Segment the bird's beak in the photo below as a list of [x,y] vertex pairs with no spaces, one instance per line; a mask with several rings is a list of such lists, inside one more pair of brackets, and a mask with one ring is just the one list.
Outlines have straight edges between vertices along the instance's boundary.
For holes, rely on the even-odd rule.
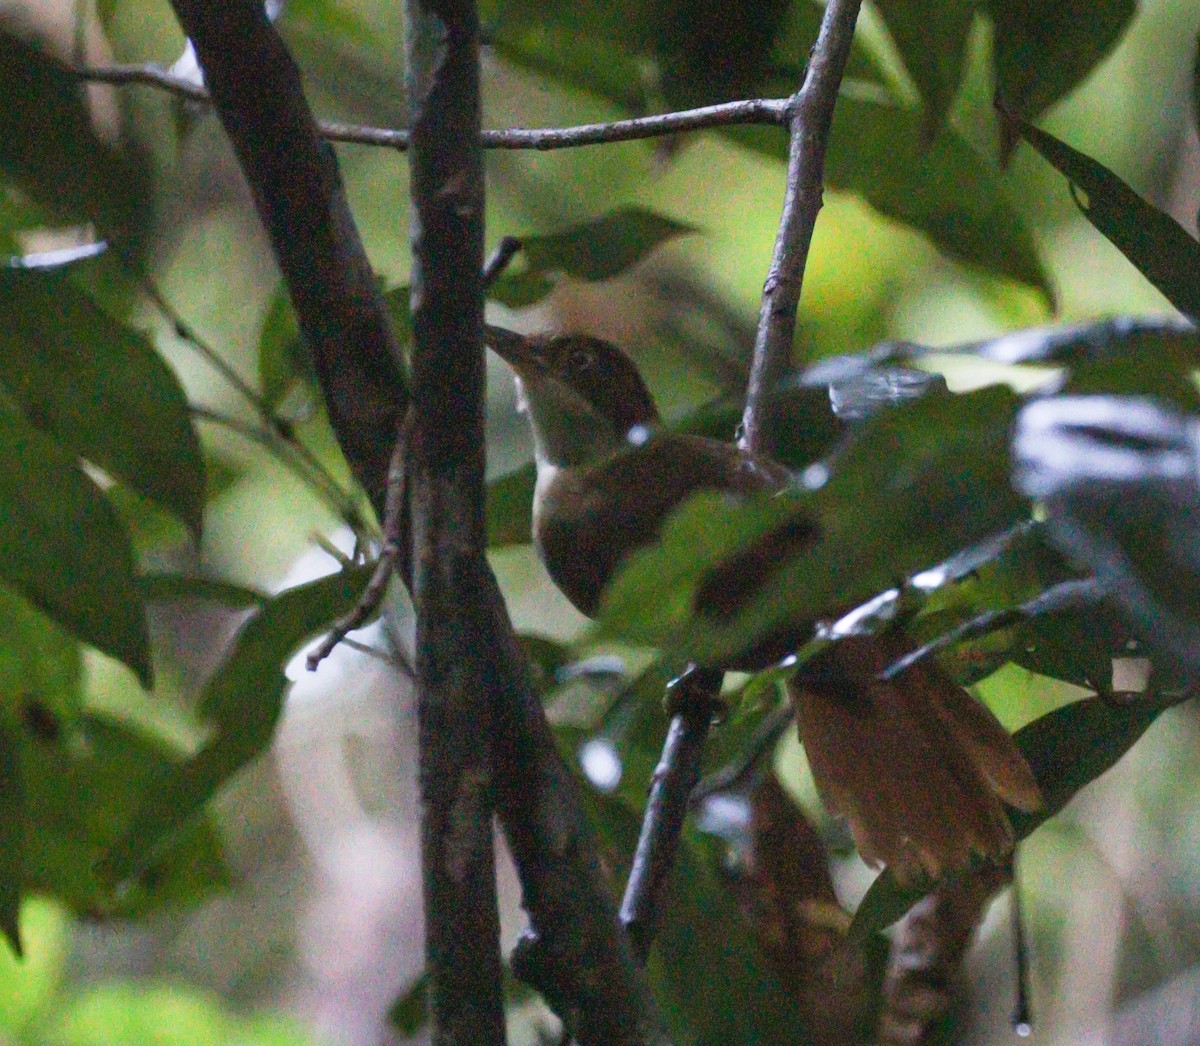
[[546,374],[546,366],[544,358],[535,341],[527,337],[499,327],[484,324],[484,342],[513,368],[522,379],[534,380]]

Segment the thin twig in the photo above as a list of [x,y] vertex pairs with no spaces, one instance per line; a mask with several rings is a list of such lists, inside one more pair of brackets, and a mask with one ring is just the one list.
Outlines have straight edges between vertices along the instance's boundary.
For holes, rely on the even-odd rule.
[[[162,293],[149,273],[138,272],[142,289],[161,316],[171,324],[174,333],[226,381],[258,414],[266,430],[299,461],[289,461],[282,453],[279,458],[310,480],[315,489],[334,509],[357,537],[362,538],[364,525],[359,509],[352,495],[345,491],[317,457],[295,434],[292,426],[271,409],[261,395],[186,320]],[[263,445],[276,449],[272,441],[263,441]],[[136,272],[141,267],[131,266]]]
[[301,84],[298,66],[271,25],[261,4],[246,1],[216,5],[197,0],[171,0],[183,28],[194,47],[213,104],[244,172],[292,301],[305,346],[310,353],[331,422],[354,473],[380,512],[394,438],[408,402],[402,351],[392,328],[390,314],[354,224],[333,150],[321,140]]
[[1033,1029],[1033,1021],[1031,1001],[1029,962],[1029,945],[1026,935],[1021,886],[1018,874],[1016,854],[1014,852],[1010,893],[1013,942],[1016,964],[1016,999],[1011,1021],[1014,1032],[1021,1038],[1029,1038]]
[[393,452],[387,488],[387,499],[381,548],[371,579],[353,610],[337,622],[315,650],[308,655],[306,664],[309,671],[314,671],[352,631],[362,627],[379,610],[403,546],[404,535],[402,531],[403,513],[406,495],[405,465],[410,443],[412,426],[410,413],[403,424]]
[[620,916],[639,960],[645,963],[655,931],[661,891],[673,865],[691,794],[699,779],[703,747],[717,706],[723,672],[697,669],[693,666],[672,684],[672,701],[675,709],[658,766],[655,771],[640,834],[620,912]]
[[[742,125],[785,125],[788,120],[789,99],[747,99],[681,111],[603,123],[586,124],[562,128],[514,128],[481,131],[480,141],[485,149],[543,151],[654,138],[686,132]],[[79,68],[74,73],[85,81],[121,85],[137,84],[154,87],[190,101],[207,102],[211,99],[206,89],[188,80],[176,77],[158,65],[125,64]],[[320,120],[316,126],[327,141],[391,148],[406,152],[410,145],[410,131]]]
[[314,495],[325,502],[355,534],[357,540],[362,540],[365,525],[352,496],[341,488],[323,468],[313,469],[307,457],[297,453],[298,443],[283,438],[275,427],[259,427],[203,405],[189,403],[188,411],[196,419],[218,425],[265,449],[310,488]]
[[491,287],[502,274],[514,258],[523,248],[523,243],[519,238],[505,235],[484,264],[482,275],[482,283],[485,290]]
[[881,681],[893,680],[918,663],[968,639],[979,638],[1050,613],[1081,609],[1093,606],[1109,594],[1106,588],[1097,578],[1083,578],[1064,581],[1051,586],[1037,596],[1015,607],[984,611],[920,646],[886,667],[877,677]]
[[742,427],[741,447],[766,456],[772,455],[777,437],[772,394],[790,366],[798,307],[809,250],[823,195],[825,158],[837,98],[850,51],[861,0],[829,0],[801,88],[788,103],[790,141],[785,197],[772,259],[765,282]]

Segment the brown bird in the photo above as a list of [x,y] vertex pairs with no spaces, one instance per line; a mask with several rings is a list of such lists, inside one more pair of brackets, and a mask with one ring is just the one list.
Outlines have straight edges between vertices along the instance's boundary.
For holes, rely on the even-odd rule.
[[[869,863],[886,863],[903,882],[964,867],[973,854],[1004,860],[1014,842],[1001,800],[1029,813],[1041,806],[1041,794],[1028,765],[994,715],[927,659],[886,683],[877,675],[914,647],[901,630],[841,640],[807,665],[787,686],[814,777],[825,804],[848,821],[859,851]],[[484,339],[517,373],[520,408],[531,418],[538,474],[533,505],[533,541],[552,580],[583,614],[594,616],[603,590],[629,552],[654,542],[667,516],[691,495],[708,490],[742,498],[785,487],[792,479],[784,466],[721,441],[660,430],[656,404],[632,361],[613,345],[589,336],[523,336],[488,325]],[[697,611],[720,614],[736,607],[781,556],[814,547],[821,539],[820,521],[801,519],[718,569],[700,590]],[[708,666],[723,669],[759,669],[807,642],[814,627],[810,618],[731,663]],[[823,615],[837,608],[814,608]]]

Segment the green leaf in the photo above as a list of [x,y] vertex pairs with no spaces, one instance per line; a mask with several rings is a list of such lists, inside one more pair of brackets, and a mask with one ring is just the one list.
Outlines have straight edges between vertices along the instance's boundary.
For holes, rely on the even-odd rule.
[[19,925],[19,918],[26,854],[27,817],[23,783],[20,776],[16,742],[6,717],[0,717],[0,930],[19,957],[22,953]]
[[[829,388],[796,385],[789,387],[785,384],[769,398],[773,410],[777,411],[779,438],[774,455],[775,459],[794,469],[801,470],[831,452],[845,431],[845,425],[831,410]],[[742,421],[743,402],[739,399],[708,403],[675,426],[678,430],[727,441],[733,437]]]
[[145,870],[146,864],[236,772],[268,747],[282,708],[287,682],[282,668],[299,645],[354,608],[373,572],[373,563],[347,569],[286,591],[268,601],[241,628],[227,657],[203,690],[197,711],[214,726],[215,734],[195,756],[163,773],[124,832],[116,839],[103,860],[101,872],[106,881],[118,883]]
[[14,717],[41,723],[47,731],[57,731],[63,722],[71,722],[81,709],[82,661],[78,641],[18,595],[0,585],[0,707]]
[[[1042,791],[1045,804],[1035,815],[1009,811],[1015,837],[1019,842],[1063,809],[1078,791],[1111,769],[1169,705],[1145,699],[1120,705],[1100,697],[1081,700],[1052,711],[1018,731],[1013,739],[1031,767]],[[901,886],[887,868],[876,879],[861,902],[851,926],[850,937],[860,940],[893,924],[937,884],[930,882],[908,887]]]
[[388,1011],[388,1023],[405,1037],[414,1037],[428,1024],[428,995],[429,981],[428,974],[423,973],[415,982],[398,997]]
[[494,41],[496,52],[507,62],[546,78],[607,100],[630,112],[643,113],[649,108],[649,79],[646,74],[645,60],[632,51],[615,47],[611,41],[586,31],[575,31],[536,20],[523,24],[508,17],[507,10],[504,22]]
[[993,56],[999,96],[1018,111],[1032,115],[1040,113],[1080,84],[1117,42],[1138,9],[1135,0],[1093,0],[1084,8],[1055,0],[985,0],[994,24]]
[[973,5],[956,0],[929,0],[920,4],[905,0],[876,0],[875,6],[883,17],[894,42],[924,102],[923,136],[930,142],[943,127],[961,82],[966,60],[967,46],[974,17]]
[[0,379],[28,420],[54,437],[61,445],[108,472],[141,495],[166,508],[198,535],[202,524],[205,489],[204,461],[179,381],[144,335],[109,317],[84,296],[60,273],[0,272],[0,311],[7,319],[0,333],[0,351],[5,365]]
[[301,379],[311,367],[303,350],[299,330],[285,285],[281,284],[272,296],[263,321],[258,348],[258,377],[261,394],[267,408],[273,410],[281,404],[296,381]]
[[1076,201],[1085,217],[1128,258],[1131,263],[1180,311],[1194,318],[1200,315],[1200,245],[1172,218],[1138,196],[1131,187],[1100,163],[1014,115],[1007,115],[1011,127],[1079,189],[1086,193],[1086,200],[1076,195]]
[[486,512],[488,548],[530,544],[532,540],[531,506],[536,480],[536,466],[531,463],[488,483]]
[[[801,632],[816,619],[841,613],[896,585],[899,581],[1016,522],[1028,510],[1011,489],[1008,435],[1020,401],[1006,388],[992,387],[958,396],[939,391],[872,416],[856,428],[853,443],[834,461],[832,479],[818,491],[793,490],[736,505],[720,495],[702,494],[690,500],[669,518],[657,545],[633,554],[607,590],[599,613],[603,634],[667,648],[678,655],[712,663],[736,663],[739,656],[775,634]],[[824,536],[809,551],[786,556],[753,592],[739,593],[734,612],[719,615],[694,605],[703,586],[722,568],[722,576],[734,570],[738,554],[800,522],[819,520]]]
[[[946,128],[929,144],[923,131],[923,116],[917,111],[842,96],[837,107],[827,162],[827,179],[833,188],[854,192],[883,214],[924,232],[938,249],[949,257],[1037,289],[1050,304],[1054,299],[1053,287],[1034,240],[1019,210],[1010,202],[997,171],[983,160],[952,128]],[[780,156],[787,144],[777,137],[773,151]]]
[[85,87],[61,62],[7,30],[0,30],[0,96],[6,100],[0,111],[0,170],[38,205],[48,223],[78,225],[94,222],[105,237],[136,238],[143,230],[151,201],[148,167],[140,157],[118,151],[96,133],[84,93]]
[[217,603],[230,609],[243,610],[261,606],[269,601],[269,597],[253,589],[218,580],[172,574],[148,574],[138,578],[137,583],[147,603],[162,603],[190,599],[199,599]]
[[122,62],[153,63],[168,66],[182,55],[186,42],[186,37],[168,4],[138,0],[97,0],[96,13],[106,38],[112,47],[115,59]]
[[143,605],[133,577],[133,562],[129,536],[107,500],[65,451],[20,415],[0,401],[0,518],[21,522],[21,527],[0,526],[0,578],[78,637],[130,666],[148,687],[152,673]]
[[25,875],[28,888],[55,895],[78,913],[93,916],[133,916],[159,909],[190,904],[225,885],[229,878],[215,830],[208,820],[198,820],[144,862],[141,876],[116,890],[96,874],[97,861],[128,827],[137,810],[164,778],[177,758],[161,740],[124,724],[87,714],[76,729],[55,742],[29,736],[21,746],[20,758],[29,822]]
[[541,274],[562,274],[585,281],[597,281],[612,278],[636,264],[657,247],[677,237],[696,232],[696,228],[640,207],[630,206],[620,208],[596,218],[554,233],[522,238],[522,256],[529,272]]
[[754,96],[773,63],[773,47],[794,5],[791,0],[741,0],[735,3],[713,3],[709,0],[677,0],[669,4],[648,4],[651,46],[658,65],[667,104],[673,109],[683,109]]
[[510,308],[524,308],[537,303],[549,295],[556,285],[554,280],[539,272],[527,271],[518,273],[504,273],[487,290],[488,297]]

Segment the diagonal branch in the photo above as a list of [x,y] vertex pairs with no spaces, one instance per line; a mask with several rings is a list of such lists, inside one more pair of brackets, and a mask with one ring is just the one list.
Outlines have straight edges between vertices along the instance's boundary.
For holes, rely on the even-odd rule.
[[[560,128],[514,128],[481,131],[480,140],[485,149],[543,151],[645,139],[714,128],[747,125],[786,125],[789,120],[790,99],[747,99],[688,110],[608,122]],[[78,68],[74,71],[83,81],[121,86],[136,85],[152,86],[189,101],[204,103],[212,101],[204,87],[153,64],[121,64]],[[320,120],[317,125],[320,134],[328,141],[384,147],[407,151],[410,146],[410,132],[405,129],[392,129]]]
[[289,291],[306,344],[311,352],[330,418],[357,478],[377,507],[382,507],[389,458],[408,397],[399,347],[347,203],[334,154],[320,139],[293,59],[268,21],[261,2],[240,0],[217,4],[199,0],[172,0],[178,18],[193,44],[211,90],[212,100],[244,172]]
[[797,312],[811,240],[823,198],[825,159],[837,97],[850,51],[861,0],[829,0],[801,88],[789,101],[790,141],[785,197],[773,255],[765,282],[743,421],[741,447],[769,457],[775,449],[777,424],[770,397],[790,366]]

